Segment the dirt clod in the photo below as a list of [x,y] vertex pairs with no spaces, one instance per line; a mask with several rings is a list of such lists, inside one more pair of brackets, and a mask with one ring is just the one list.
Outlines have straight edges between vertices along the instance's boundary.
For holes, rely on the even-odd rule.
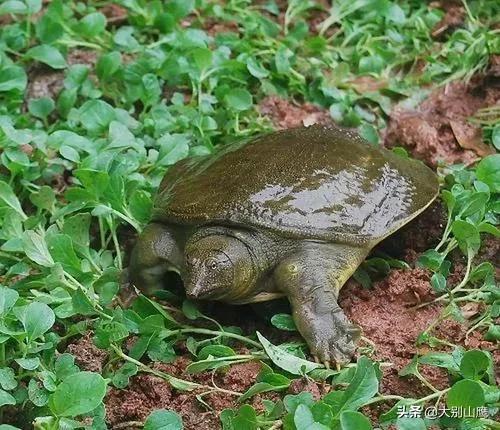
[[26,92],[26,100],[44,97],[48,97],[55,98],[59,93],[63,87],[63,74],[60,72],[56,72],[43,67],[31,69],[32,70],[29,76],[28,86]]
[[229,389],[237,391],[237,390],[248,389],[254,382],[256,377],[259,373],[261,369],[261,364],[258,362],[250,362],[248,363],[238,364],[231,367],[223,377],[224,385]]
[[315,400],[319,400],[322,396],[328,392],[328,387],[326,390],[324,386],[317,385],[319,384],[314,381],[306,378],[297,379],[292,381],[289,388],[288,392],[291,394],[298,394],[302,392],[309,392]]
[[75,362],[82,370],[96,372],[101,372],[104,364],[108,357],[108,353],[107,352],[96,347],[92,340],[92,333],[89,332],[74,343],[68,346],[66,352],[67,352],[75,356]]
[[[434,296],[429,280],[429,274],[426,270],[418,268],[405,270],[392,270],[385,279],[375,284],[373,289],[369,291],[352,281],[341,290],[340,304],[352,321],[360,325],[363,330],[363,334],[375,344],[375,359],[391,363],[390,367],[383,367],[384,375],[381,384],[381,392],[386,394],[413,395],[428,394],[428,388],[414,378],[402,378],[398,376],[398,372],[409,363],[417,351],[415,342],[419,334],[426,329],[431,321],[437,318],[442,308],[438,305],[431,305],[417,310],[410,307],[423,301],[431,300]],[[443,386],[446,382],[446,374],[436,367],[428,370],[426,376],[438,386]]]
[[476,137],[477,132],[468,120],[479,109],[497,104],[500,100],[500,88],[494,85],[486,85],[485,77],[478,77],[468,84],[460,82],[454,82],[435,91],[414,110],[405,109],[402,105],[396,106],[390,116],[390,120],[385,139],[385,147],[403,146],[409,150],[414,157],[422,160],[431,166],[435,166],[441,161],[448,164],[461,163],[471,163],[491,149],[484,146]]

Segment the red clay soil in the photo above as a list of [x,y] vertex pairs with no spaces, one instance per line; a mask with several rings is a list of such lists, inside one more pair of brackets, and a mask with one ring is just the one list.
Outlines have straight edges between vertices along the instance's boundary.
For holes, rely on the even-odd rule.
[[480,129],[466,120],[475,114],[478,109],[492,106],[500,102],[500,87],[495,85],[488,77],[477,77],[468,84],[460,82],[451,83],[435,91],[414,110],[409,110],[400,105],[396,106],[391,115],[384,142],[386,147],[402,146],[409,150],[414,157],[422,160],[432,166],[437,166],[440,161],[447,164],[464,163],[470,163],[494,151],[482,142]]
[[81,370],[97,372],[100,373],[108,357],[106,351],[100,349],[95,346],[92,340],[92,333],[88,332],[74,343],[69,345],[65,351],[75,356],[75,363],[79,366]]
[[[106,405],[107,421],[112,426],[122,426],[126,423],[141,422],[155,409],[164,408],[176,411],[182,416],[185,429],[210,430],[220,429],[221,425],[218,417],[221,411],[227,408],[237,409],[240,405],[237,401],[237,396],[218,392],[213,392],[202,397],[209,409],[198,400],[195,396],[209,390],[202,389],[191,392],[180,392],[171,388],[167,382],[155,376],[142,374],[132,378],[128,387],[121,390],[111,388],[105,400]],[[185,369],[191,361],[185,357],[178,357],[173,364],[158,364],[154,368],[185,379],[207,385],[215,384],[224,389],[242,393],[255,383],[256,378],[261,369],[260,362],[251,362],[234,365],[225,371],[219,371],[213,375],[209,372],[193,375],[186,374]],[[329,393],[330,387],[327,383],[320,384],[306,379],[297,379],[291,385],[287,393],[295,394],[305,391],[310,392],[316,400]],[[264,407],[262,402],[263,398],[275,401],[279,400],[279,395],[273,392],[254,396],[250,401],[253,407],[258,411],[263,411]]]
[[[365,337],[375,344],[375,350],[374,359],[393,364],[389,367],[383,367],[384,376],[381,382],[381,392],[385,394],[395,394],[407,396],[423,396],[429,393],[428,388],[415,378],[400,378],[397,373],[412,360],[417,351],[415,344],[418,335],[428,327],[431,321],[435,320],[440,314],[442,307],[437,305],[432,305],[416,310],[410,308],[422,302],[431,300],[434,296],[429,283],[429,274],[426,270],[418,269],[394,270],[383,280],[375,284],[373,290],[367,290],[356,283],[350,282],[341,292],[341,305],[351,320],[361,326]],[[448,384],[446,373],[436,368],[429,368],[425,375],[428,380],[438,388],[443,388]]]
[[[399,377],[398,372],[409,363],[417,352],[422,354],[426,352],[426,346],[416,347],[417,336],[428,327],[443,312],[443,305],[436,304],[417,309],[412,308],[417,304],[431,301],[435,296],[430,283],[430,272],[419,267],[406,270],[393,270],[382,280],[375,283],[373,289],[367,290],[351,279],[340,292],[340,304],[352,321],[360,325],[365,336],[375,344],[374,359],[394,364],[389,367],[383,367],[384,376],[381,382],[381,393],[407,396],[423,396],[431,393],[429,389],[414,377]],[[441,235],[445,221],[445,212],[441,204],[437,202],[424,212],[408,226],[381,244],[379,248],[401,258],[409,264],[414,265],[420,253],[435,246]],[[466,336],[468,328],[467,323],[460,323],[450,319],[446,319],[437,325],[431,334],[441,339],[468,349],[477,348],[491,351],[497,365],[500,365],[500,352],[495,344],[484,340],[481,332],[475,331]],[[498,262],[500,247],[500,241],[487,235],[475,261],[475,265],[483,261]],[[420,366],[421,373],[435,388],[442,389],[449,386],[447,373],[442,369],[431,366]],[[454,285],[460,281],[463,275],[465,263],[463,256],[458,252],[451,256],[453,261],[452,272],[448,278],[450,285]],[[468,303],[460,308],[466,320],[473,318],[481,309]]]
[[463,25],[466,14],[466,12],[462,2],[457,0],[444,0],[444,1],[431,2],[431,6],[441,9],[445,11],[443,18],[436,24],[431,33],[434,38],[440,39],[447,35],[454,30]]
[[218,34],[231,32],[235,33],[239,33],[239,28],[238,24],[234,21],[222,21],[218,19],[208,19],[203,23],[203,28],[207,33],[210,36],[214,37]]
[[268,96],[261,101],[259,105],[259,110],[262,115],[268,117],[276,128],[281,129],[303,126],[309,126],[315,124],[326,124],[333,123],[328,111],[310,103],[296,104],[288,100],[283,99],[277,96]]
[[314,400],[318,400],[328,393],[331,387],[329,384],[323,383],[318,383],[310,379],[305,378],[301,378],[292,381],[288,390],[288,393],[293,394],[298,394],[302,392],[309,392],[312,396]]
[[[196,395],[209,391],[209,389],[203,389],[192,392],[180,392],[171,388],[169,384],[160,378],[150,375],[139,375],[132,378],[130,384],[126,389],[120,390],[112,388],[105,399],[108,423],[112,426],[129,422],[142,421],[155,409],[164,408],[176,411],[182,416],[185,429],[211,430],[220,428],[219,414],[224,409],[238,407],[235,396],[223,393],[213,393],[203,396],[203,400],[211,407],[212,411],[197,400]],[[228,390],[244,392],[252,385],[261,368],[259,362],[250,362],[232,366],[225,373],[219,372],[215,374],[213,380],[218,386]],[[173,364],[160,364],[155,366],[156,369],[205,385],[212,385],[212,376],[210,372],[193,375],[185,374],[185,369],[191,361],[185,357],[179,357]],[[259,399],[254,399],[255,406],[259,408]]]
[[106,16],[106,21],[108,26],[118,26],[127,22],[128,14],[127,9],[120,5],[115,3],[105,4],[101,9],[100,7],[100,12]]
[[[497,371],[500,369],[500,350],[498,347],[498,342],[491,342],[483,339],[483,334],[477,330],[467,334],[468,326],[453,320],[447,319],[439,324],[434,331],[435,335],[441,339],[454,343],[454,344],[462,346],[467,349],[480,349],[484,351],[489,351],[492,355],[496,370],[496,383],[500,385],[500,372]],[[466,315],[474,316],[479,309],[470,309],[474,303],[468,303],[460,308],[465,317]]]
[[478,262],[488,261],[492,263],[496,271],[496,278],[500,280],[500,239],[494,237],[490,235],[485,235],[483,238],[483,244],[476,258]]

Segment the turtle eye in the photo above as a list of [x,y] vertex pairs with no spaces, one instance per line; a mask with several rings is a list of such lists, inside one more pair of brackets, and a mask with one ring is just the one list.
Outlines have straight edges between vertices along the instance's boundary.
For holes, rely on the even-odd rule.
[[207,262],[207,266],[212,270],[216,270],[218,266],[218,262],[214,259],[212,259]]

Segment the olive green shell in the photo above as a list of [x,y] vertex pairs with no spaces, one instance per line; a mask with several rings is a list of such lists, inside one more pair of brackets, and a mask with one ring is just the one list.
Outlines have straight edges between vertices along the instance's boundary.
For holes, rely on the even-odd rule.
[[369,144],[353,132],[335,127],[314,126],[306,128],[297,128],[276,132],[247,141],[226,146],[215,154],[181,161],[169,170],[163,180],[156,198],[153,221],[189,225],[217,224],[222,225],[236,225],[270,230],[285,237],[324,240],[369,246],[375,244],[413,218],[430,204],[438,194],[438,183],[436,175],[422,163]]

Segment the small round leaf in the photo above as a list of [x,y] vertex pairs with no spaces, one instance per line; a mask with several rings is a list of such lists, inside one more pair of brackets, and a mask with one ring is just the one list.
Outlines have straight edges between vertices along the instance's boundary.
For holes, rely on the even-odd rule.
[[100,405],[106,393],[106,382],[100,374],[84,371],[72,375],[64,380],[57,388],[50,398],[50,408],[55,415],[59,417],[75,417],[90,412]]
[[31,99],[28,103],[28,109],[30,113],[34,116],[38,118],[45,119],[51,114],[55,107],[55,102],[50,98],[46,97],[42,97],[37,99]]
[[494,154],[483,158],[477,166],[476,173],[477,178],[481,181],[487,184],[490,188],[491,192],[500,192],[500,154]]
[[245,89],[238,88],[231,91],[225,96],[225,100],[228,107],[237,111],[243,111],[249,109],[253,103],[251,94]]
[[464,379],[454,384],[447,395],[447,403],[448,407],[470,407],[472,408],[484,405],[485,401],[484,391],[478,382],[468,379]]
[[30,49],[26,52],[26,56],[43,63],[55,69],[62,69],[67,67],[66,60],[58,49],[52,46],[48,45],[39,45]]
[[271,319],[271,323],[276,327],[282,330],[289,331],[297,331],[297,329],[293,319],[291,315],[287,314],[275,314]]
[[496,149],[500,151],[500,124],[497,124],[494,128],[492,132],[492,142]]
[[44,303],[38,302],[32,302],[27,306],[22,318],[22,323],[29,340],[34,340],[46,333],[53,325],[55,321],[55,315],[52,309]]
[[465,353],[461,361],[460,366],[460,372],[465,378],[477,380],[477,379],[481,379],[490,364],[490,360],[488,356],[485,352],[478,350],[470,350]]
[[181,417],[176,413],[172,411],[164,410],[156,410],[151,413],[146,420],[144,424],[144,430],[182,430],[183,426]]
[[359,412],[353,411],[343,411],[340,416],[341,430],[373,430],[369,419]]

